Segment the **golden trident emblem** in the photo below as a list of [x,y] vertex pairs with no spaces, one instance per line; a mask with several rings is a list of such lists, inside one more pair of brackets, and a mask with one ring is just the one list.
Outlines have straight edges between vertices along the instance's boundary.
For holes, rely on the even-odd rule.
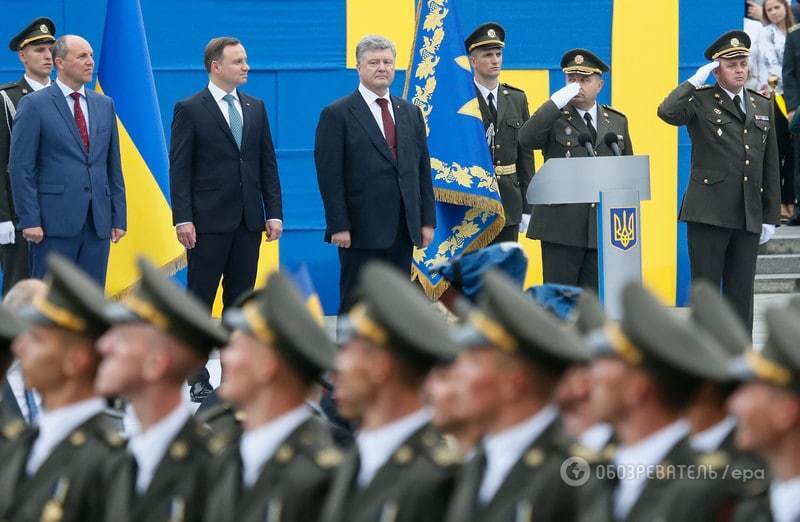
[[628,210],[622,210],[621,214],[616,212],[613,217],[614,240],[618,242],[622,247],[623,249],[627,249],[630,244],[635,241],[635,213],[632,209],[628,215]]

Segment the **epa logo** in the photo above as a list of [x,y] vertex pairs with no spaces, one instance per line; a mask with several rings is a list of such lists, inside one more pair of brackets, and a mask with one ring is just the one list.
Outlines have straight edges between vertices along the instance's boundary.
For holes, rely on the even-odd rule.
[[562,463],[560,470],[561,479],[568,485],[572,487],[580,487],[587,483],[590,477],[590,468],[589,464],[585,459],[578,457],[570,457]]

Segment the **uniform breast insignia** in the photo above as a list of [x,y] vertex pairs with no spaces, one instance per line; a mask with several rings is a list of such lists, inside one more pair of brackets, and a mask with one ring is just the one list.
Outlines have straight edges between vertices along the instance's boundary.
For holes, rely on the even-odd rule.
[[610,217],[612,222],[613,234],[611,241],[612,245],[621,250],[626,251],[637,245],[636,228],[636,210],[634,207],[610,208]]
[[527,466],[531,468],[535,468],[540,466],[544,463],[545,457],[544,451],[539,448],[531,448],[524,456],[524,461]]
[[720,115],[722,114],[722,112],[719,108],[715,108],[714,111],[715,114]]
[[43,509],[40,519],[41,522],[60,522],[64,517],[64,506],[70,486],[69,478],[64,477],[60,477],[54,488],[52,497],[48,500]]
[[323,469],[329,469],[337,467],[342,461],[342,454],[338,449],[331,447],[325,448],[318,451],[315,457],[315,461],[318,466]]
[[412,449],[408,446],[403,445],[395,453],[393,459],[398,464],[404,465],[408,463],[413,459],[414,453]]
[[758,121],[769,121],[769,116],[763,115],[758,115],[758,114],[753,117]]
[[182,440],[177,440],[170,446],[169,453],[170,457],[174,460],[179,461],[185,459],[188,454],[188,446],[186,442]]
[[721,137],[723,133],[722,128],[717,128],[717,130],[716,132],[719,137]]

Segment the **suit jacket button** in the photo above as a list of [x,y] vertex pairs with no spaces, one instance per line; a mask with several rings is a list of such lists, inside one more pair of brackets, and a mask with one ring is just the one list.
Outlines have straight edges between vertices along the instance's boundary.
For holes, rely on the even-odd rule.
[[702,181],[706,184],[708,184],[708,180],[709,182],[708,178],[706,178]]
[[85,188],[84,186],[84,191],[89,192],[90,190],[90,189],[87,185]]
[[745,165],[749,165],[750,164],[750,160],[749,159],[745,161]]
[[746,129],[743,130],[744,134],[747,134],[748,132],[748,130]]
[[746,144],[745,147],[746,150],[749,150],[750,149],[749,144]]
[[746,176],[745,175],[743,179],[745,181],[743,182],[747,182],[748,181],[748,177]]
[[591,203],[591,208],[595,208],[596,206],[596,204],[595,203]]

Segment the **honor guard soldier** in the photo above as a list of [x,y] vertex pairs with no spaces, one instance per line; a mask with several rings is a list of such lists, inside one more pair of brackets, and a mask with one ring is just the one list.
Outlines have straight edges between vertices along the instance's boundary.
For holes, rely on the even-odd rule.
[[[780,196],[778,151],[770,99],[744,86],[748,76],[749,36],[741,31],[730,31],[719,38],[705,50],[705,57],[711,62],[699,68],[694,75],[671,92],[658,108],[659,118],[672,125],[686,125],[692,142],[691,174],[678,218],[687,223],[687,239],[693,281],[706,278],[714,287],[720,287],[750,332],[752,328],[753,293],[758,247],[770,239],[779,221]],[[716,85],[703,85],[711,71],[717,79]]]
[[27,386],[39,392],[42,398],[43,410],[39,417],[37,429],[24,430],[22,420],[15,420],[16,426],[3,427],[4,434],[15,439],[6,446],[0,466],[0,519],[18,521],[101,521],[106,497],[104,471],[106,463],[123,449],[124,440],[112,417],[105,413],[106,401],[95,393],[94,381],[100,358],[95,346],[96,340],[110,327],[103,314],[106,303],[101,289],[86,275],[64,258],[54,254],[48,259],[47,293],[20,313],[30,324],[29,329],[14,341],[14,351],[19,359]]
[[557,384],[570,364],[588,361],[578,339],[550,317],[549,313],[526,296],[506,277],[497,272],[486,274],[479,308],[470,313],[465,326],[456,333],[462,351],[455,365],[454,373],[469,393],[459,407],[471,413],[472,421],[480,423],[486,434],[472,458],[466,465],[446,518],[446,522],[572,521],[576,514],[577,490],[567,485],[560,477],[561,464],[570,456],[574,441],[564,433],[557,407],[552,402]]
[[517,241],[519,229],[526,230],[530,214],[530,206],[526,201],[526,192],[533,173],[533,150],[521,147],[518,142],[518,132],[529,116],[528,102],[524,91],[508,84],[499,82],[502,66],[505,41],[505,30],[498,23],[485,23],[476,28],[464,41],[474,75],[477,98],[495,171],[505,217],[505,225],[493,242]]
[[[244,413],[244,432],[240,440],[217,457],[212,474],[217,482],[207,498],[205,521],[256,522],[267,521],[304,522],[317,520],[335,470],[341,461],[341,454],[336,448],[326,425],[305,402],[321,375],[334,367],[335,348],[326,333],[306,308],[291,280],[278,272],[270,276],[264,291],[241,308],[224,313],[224,322],[234,330],[230,344],[222,350],[223,381],[220,390],[221,398],[234,404]],[[213,442],[224,444],[223,438]]]
[[739,419],[735,441],[739,448],[757,453],[766,460],[771,476],[769,485],[740,505],[733,518],[737,522],[764,522],[795,521],[800,519],[800,436],[800,350],[797,341],[800,336],[800,316],[796,308],[770,309],[765,313],[769,337],[761,351],[748,350],[734,367],[734,375],[745,382],[734,393],[729,403],[730,411]]
[[727,374],[726,357],[712,337],[689,322],[677,319],[638,283],[630,283],[623,291],[623,318],[620,324],[606,326],[604,338],[597,336],[590,344],[593,358],[591,404],[598,418],[613,425],[619,444],[616,453],[600,465],[608,472],[589,478],[582,495],[580,520],[596,522],[611,521],[639,522],[650,521],[678,522],[718,520],[729,506],[714,489],[722,486],[700,474],[703,461],[689,445],[690,426],[683,413],[705,379],[723,379]]
[[430,424],[430,414],[424,406],[422,388],[431,368],[456,357],[456,348],[449,336],[446,322],[407,276],[381,262],[371,262],[361,273],[359,292],[360,298],[348,314],[349,327],[342,332],[347,338],[337,356],[334,396],[342,416],[360,423],[354,446],[345,456],[337,472],[321,518],[325,522],[441,522],[454,484],[460,456],[445,445],[442,435]]
[[[593,53],[583,49],[574,49],[563,54],[561,67],[566,76],[566,85],[551,96],[522,127],[519,136],[521,147],[541,149],[545,159],[594,156],[633,155],[633,150],[626,115],[607,105],[599,105],[596,100],[604,84],[602,75],[609,70],[608,66]],[[544,282],[586,287],[598,290],[597,222],[596,203],[558,205],[533,205],[531,225],[526,236],[541,241],[543,273]]]
[[[5,376],[14,358],[11,347],[13,340],[24,331],[26,326],[11,310],[0,304],[0,376]],[[6,404],[6,400],[15,401],[13,396],[7,399],[4,395],[0,395],[0,454],[9,439],[14,438],[23,426],[13,420],[21,420],[15,412],[16,404]],[[6,433],[6,426],[9,426],[8,435]]]
[[17,54],[25,70],[23,77],[16,81],[0,85],[0,103],[2,103],[3,117],[0,121],[0,268],[3,274],[3,294],[5,295],[14,284],[28,276],[28,243],[15,228],[16,222],[8,170],[11,131],[17,106],[22,96],[49,86],[53,64],[51,48],[55,40],[55,25],[49,18],[43,17],[33,21],[10,40],[9,46],[11,51]]
[[124,305],[110,302],[105,312],[113,326],[97,343],[103,358],[96,381],[96,389],[106,396],[121,396],[130,402],[142,430],[132,436],[127,451],[110,463],[107,482],[105,521],[111,522],[148,521],[203,521],[207,491],[207,469],[210,459],[210,431],[196,421],[182,399],[183,382],[201,367],[211,351],[227,343],[227,332],[211,317],[199,301],[175,285],[152,264],[140,258],[141,281],[133,293],[124,299]]

